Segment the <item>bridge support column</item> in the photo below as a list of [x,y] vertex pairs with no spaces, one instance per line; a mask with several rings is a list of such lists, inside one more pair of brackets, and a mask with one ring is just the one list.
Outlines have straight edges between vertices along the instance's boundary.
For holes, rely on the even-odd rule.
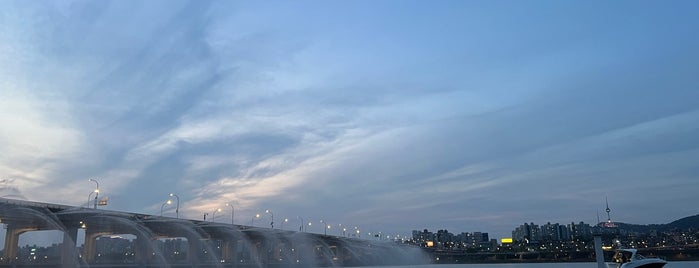
[[18,240],[20,235],[25,232],[30,231],[38,230],[38,228],[26,228],[28,227],[23,228],[16,226],[8,224],[7,227],[5,239],[4,244],[3,258],[9,262],[15,262],[18,254],[19,248]]
[[225,260],[227,262],[231,262],[235,263],[236,257],[236,247],[237,241],[235,240],[224,240],[223,242],[221,255],[221,259]]
[[299,262],[306,266],[309,266],[315,263],[315,245],[309,240],[308,239],[305,243],[301,243],[296,246],[296,254],[298,255],[297,260],[298,258]]
[[282,257],[282,253],[284,244],[279,242],[280,241],[270,241],[268,248],[269,248],[270,261],[274,263],[279,261]]
[[98,232],[92,231],[88,228],[86,231],[83,255],[83,259],[84,259],[86,263],[93,263],[95,259],[96,253],[96,239],[101,236],[104,235],[111,234],[107,232]]
[[334,243],[327,245],[327,248],[326,248],[328,256],[326,256],[327,260],[332,263],[332,266],[342,266],[342,257],[341,246],[335,243]]
[[145,264],[149,262],[153,255],[153,250],[150,244],[150,237],[138,236],[134,239],[135,262],[138,264]]
[[248,246],[248,262],[255,264],[265,264],[263,256],[264,252],[263,246],[261,241],[256,240],[251,240]]
[[259,247],[257,251],[259,255],[260,262],[265,265],[269,264],[271,258],[270,254],[272,250],[271,250],[270,246],[269,241],[265,240],[261,240],[260,244],[259,242]]
[[188,247],[187,258],[188,262],[193,263],[191,264],[196,264],[200,262],[201,246],[202,241],[195,237],[187,237],[188,243]]
[[343,267],[344,266],[353,261],[352,257],[353,258],[351,250],[349,245],[343,244],[341,244],[338,248],[338,258],[342,263]]
[[76,245],[78,227],[73,228],[69,228],[66,230],[64,230],[64,234],[63,241],[61,247],[61,259],[62,267],[68,268],[77,267],[78,265],[78,257]]

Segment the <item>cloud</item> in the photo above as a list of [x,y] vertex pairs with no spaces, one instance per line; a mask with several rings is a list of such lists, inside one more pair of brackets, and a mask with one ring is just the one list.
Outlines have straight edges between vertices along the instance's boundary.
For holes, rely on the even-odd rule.
[[38,198],[37,191],[41,189],[52,180],[52,175],[60,171],[65,163],[79,159],[86,151],[85,146],[82,141],[83,136],[74,128],[72,120],[66,113],[66,109],[60,101],[44,101],[21,95],[21,91],[15,87],[9,87],[0,98],[0,120],[5,126],[0,136],[0,146],[2,153],[0,157],[0,173],[12,179],[5,182],[13,184],[13,188],[21,190],[27,197]]
[[[628,20],[610,11],[593,20],[581,14],[591,14],[590,8],[565,4],[553,13],[528,5],[505,12],[496,5],[473,3],[443,3],[426,6],[386,2],[367,8],[366,3],[250,3],[169,1],[164,3],[119,2],[2,3],[4,12],[0,19],[0,51],[2,57],[0,119],[4,123],[0,137],[0,172],[9,178],[4,183],[8,193],[80,205],[93,187],[86,178],[98,178],[114,209],[153,213],[172,192],[181,196],[183,216],[198,218],[201,213],[233,201],[242,218],[267,207],[284,216],[362,224],[375,229],[443,228],[499,228],[494,232],[507,233],[505,222],[535,221],[547,217],[562,221],[581,220],[611,191],[621,199],[634,199],[628,191],[649,193],[663,183],[668,187],[657,203],[696,203],[688,191],[697,172],[690,161],[696,158],[697,93],[686,86],[696,84],[696,39],[690,35],[693,17],[667,6],[630,10],[637,15]],[[692,212],[688,206],[675,213],[657,213],[656,219]],[[619,202],[619,209],[632,210],[632,204]]]

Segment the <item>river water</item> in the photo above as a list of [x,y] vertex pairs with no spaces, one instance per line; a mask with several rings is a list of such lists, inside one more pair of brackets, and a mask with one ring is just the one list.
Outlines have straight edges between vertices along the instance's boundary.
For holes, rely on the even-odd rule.
[[[592,262],[588,262],[586,263],[530,263],[522,264],[518,263],[500,264],[446,264],[430,265],[408,266],[390,266],[396,268],[597,268],[597,264]],[[689,261],[685,262],[670,262],[663,268],[699,268],[699,262],[695,261]],[[611,268],[617,265],[612,266],[608,266]]]

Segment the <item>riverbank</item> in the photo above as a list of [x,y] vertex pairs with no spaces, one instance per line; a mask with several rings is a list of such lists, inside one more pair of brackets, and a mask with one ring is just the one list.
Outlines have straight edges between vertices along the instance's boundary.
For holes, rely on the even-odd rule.
[[[434,263],[439,264],[481,263],[543,263],[566,262],[595,262],[594,251],[567,252],[519,252],[497,253],[483,252],[485,253],[469,253],[457,251],[452,251],[428,250],[427,252],[431,257]],[[655,249],[650,250],[646,249],[638,251],[639,253],[649,257],[656,256],[663,258],[669,261],[699,261],[699,249],[694,248],[688,249],[657,250]],[[614,252],[612,251],[605,251],[605,260],[610,260]]]

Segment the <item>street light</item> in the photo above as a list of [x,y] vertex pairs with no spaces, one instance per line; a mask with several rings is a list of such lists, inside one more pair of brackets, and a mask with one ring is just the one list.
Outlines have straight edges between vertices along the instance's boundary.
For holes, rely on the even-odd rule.
[[283,227],[286,222],[287,224],[289,220],[287,219],[289,218],[285,218],[282,222],[281,224],[281,228],[279,228],[283,230],[284,228]]
[[274,229],[274,216],[272,212],[270,212],[272,211],[268,209],[264,212],[270,214],[271,219],[270,226],[271,224],[271,229]]
[[304,230],[304,219],[302,218],[303,217],[297,216],[301,223],[300,222],[299,232],[303,232]]
[[230,206],[232,210],[231,215],[231,224],[234,225],[234,213],[235,211],[233,205],[229,203],[226,203],[226,206]]
[[256,218],[260,218],[260,214],[257,214],[253,216],[251,222],[251,226],[254,227],[254,219]]
[[214,210],[212,214],[212,222],[216,222],[215,221],[216,212],[220,212],[222,211],[221,208],[218,208]]
[[176,217],[179,218],[179,196],[173,193],[170,193],[170,197],[175,197],[177,202],[176,203]]
[[324,235],[327,235],[327,229],[331,228],[330,227],[324,220],[320,220],[321,223],[324,223],[325,226],[324,231]]
[[[306,228],[308,228],[308,227],[312,226],[312,222],[309,220],[308,224]],[[306,230],[307,230],[308,229],[306,229]]]
[[92,200],[92,195],[95,193],[94,190],[93,191],[92,190],[88,196],[86,205],[88,209],[90,206],[90,204]]
[[[91,181],[96,183],[96,187],[94,191],[95,195],[94,202],[94,209],[98,208],[97,207],[99,191],[99,182],[97,180],[93,179],[89,179],[88,181]],[[89,200],[88,201],[89,203]]]
[[171,200],[167,200],[166,202],[161,205],[160,215],[162,218],[163,213],[163,209],[165,205],[169,205],[173,203],[172,202]]

